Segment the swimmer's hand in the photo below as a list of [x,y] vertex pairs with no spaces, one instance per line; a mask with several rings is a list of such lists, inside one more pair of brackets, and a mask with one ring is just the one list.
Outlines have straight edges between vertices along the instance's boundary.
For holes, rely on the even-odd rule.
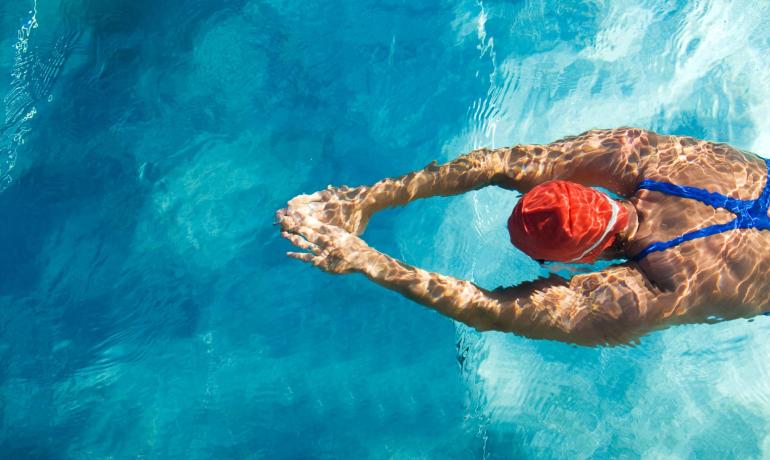
[[307,252],[287,252],[288,256],[311,264],[326,272],[334,274],[347,274],[361,271],[366,265],[372,252],[376,252],[360,238],[336,226],[324,224],[313,218],[298,220],[294,217],[282,213],[279,219],[283,229],[281,235],[293,244]]
[[355,235],[359,235],[363,233],[371,217],[375,210],[371,203],[369,191],[369,187],[363,186],[352,188],[346,186],[336,187],[329,186],[325,189],[309,195],[298,195],[288,202],[287,207],[284,211],[289,214],[298,214],[303,219],[311,217],[323,224],[335,226]]

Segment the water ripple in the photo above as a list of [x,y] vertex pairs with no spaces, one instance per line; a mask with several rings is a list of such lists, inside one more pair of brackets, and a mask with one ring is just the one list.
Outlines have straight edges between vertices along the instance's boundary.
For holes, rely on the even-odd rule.
[[33,6],[29,12],[30,16],[20,27],[17,33],[17,40],[14,45],[15,55],[11,73],[10,89],[3,100],[4,118],[0,131],[0,192],[12,182],[11,172],[16,165],[19,148],[23,145],[30,130],[30,122],[37,114],[38,109],[37,104],[49,98],[54,84],[78,35],[73,29],[59,35],[51,46],[36,42],[35,36],[39,28],[37,0],[33,0]]

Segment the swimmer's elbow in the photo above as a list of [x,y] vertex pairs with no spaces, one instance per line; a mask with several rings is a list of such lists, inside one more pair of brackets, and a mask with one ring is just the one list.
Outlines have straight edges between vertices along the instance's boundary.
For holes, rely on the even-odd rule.
[[480,332],[495,331],[508,332],[508,321],[505,317],[504,311],[501,307],[498,302],[488,299],[488,301],[470,303],[462,306],[455,318],[455,319]]
[[492,321],[486,320],[477,320],[475,321],[463,322],[470,327],[471,327],[479,332],[488,332],[493,331],[502,332],[506,332],[506,329]]
[[622,317],[612,317],[601,314],[589,314],[580,320],[560,328],[561,340],[568,343],[588,347],[609,347],[633,345],[639,341],[640,337],[649,332],[650,328],[635,322],[630,322]]
[[586,347],[611,346],[628,344],[639,336],[619,318],[610,318],[592,311],[586,314],[558,315],[538,315],[530,321],[525,321],[510,323],[506,327],[497,329],[534,339],[551,340]]
[[615,334],[608,334],[607,331],[603,331],[592,327],[577,327],[573,328],[551,327],[546,328],[539,328],[535,330],[523,331],[518,334],[533,339],[558,341],[569,344],[590,348],[608,346],[613,346],[627,344],[630,340]]
[[459,316],[455,319],[472,328],[480,332],[497,331],[504,331],[499,322],[491,315],[484,310],[473,309],[468,311],[464,314]]
[[492,331],[510,333],[531,339],[540,340],[551,340],[586,347],[593,347],[627,345],[632,343],[639,337],[635,332],[622,327],[619,323],[610,324],[597,318],[588,316],[578,321],[546,321],[531,323],[518,318],[508,317],[493,314],[477,312],[473,315],[458,320],[480,332],[488,332]]

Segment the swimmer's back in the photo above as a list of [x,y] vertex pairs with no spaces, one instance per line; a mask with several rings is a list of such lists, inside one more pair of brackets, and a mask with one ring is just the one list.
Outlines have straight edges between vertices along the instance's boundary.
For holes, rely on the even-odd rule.
[[[678,301],[672,305],[670,314],[675,321],[677,315],[683,321],[704,320],[712,316],[731,318],[755,315],[770,309],[770,231],[754,229],[736,229],[689,241],[663,251],[650,253],[638,263],[650,280],[664,290],[677,292],[681,298],[692,296],[701,297],[698,301],[686,303],[699,306],[685,310]],[[676,136],[658,136],[657,154],[644,166],[644,178],[678,185],[695,187],[738,199],[749,200],[758,198],[764,189],[768,172],[764,161],[755,155],[742,152],[727,145]],[[669,241],[688,232],[716,224],[728,223],[735,218],[735,214],[723,209],[718,209],[696,200],[669,195],[661,192],[641,189],[630,199],[638,211],[639,226],[635,237],[629,242],[628,251],[633,254],[656,242]]]

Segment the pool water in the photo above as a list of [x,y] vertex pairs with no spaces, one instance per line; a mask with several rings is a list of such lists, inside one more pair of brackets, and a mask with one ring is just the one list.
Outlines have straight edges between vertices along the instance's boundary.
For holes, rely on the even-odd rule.
[[[355,276],[331,276],[283,256],[290,247],[273,225],[273,213],[294,195],[336,184],[359,185],[421,168],[433,160],[447,161],[475,147],[546,142],[589,129],[627,125],[721,141],[762,154],[770,151],[770,4],[744,1],[437,1],[430,5],[403,1],[328,2],[232,0],[15,0],[0,3],[0,89],[6,117],[0,136],[0,447],[3,458],[232,458],[236,459],[329,458],[767,458],[770,454],[770,318],[678,327],[652,334],[630,347],[586,348],[495,333],[478,333]],[[463,196],[425,200],[375,216],[365,236],[368,243],[405,261],[491,287],[511,285],[543,275],[540,267],[509,245],[504,223],[519,194],[486,188]]]

